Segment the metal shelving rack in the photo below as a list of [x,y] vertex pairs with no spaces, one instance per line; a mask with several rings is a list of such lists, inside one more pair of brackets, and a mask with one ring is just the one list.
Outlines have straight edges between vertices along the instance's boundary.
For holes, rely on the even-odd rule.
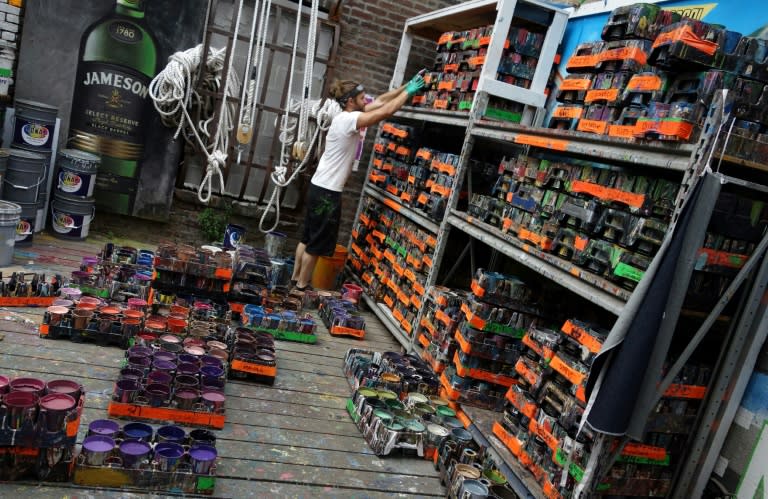
[[[697,143],[672,145],[645,141],[641,143],[580,132],[537,128],[540,116],[537,107],[544,104],[544,88],[551,63],[543,63],[545,52],[553,57],[568,18],[564,12],[534,0],[477,0],[407,20],[391,85],[399,86],[403,80],[414,35],[436,40],[443,32],[467,29],[494,22],[494,30],[477,92],[469,113],[448,112],[404,106],[394,117],[394,121],[419,122],[442,126],[461,127],[465,132],[454,185],[459,185],[468,173],[470,159],[477,142],[490,141],[526,152],[531,149],[634,168],[650,168],[668,176],[678,175],[681,182],[672,219],[673,224],[687,192],[709,159],[724,107],[716,103]],[[433,259],[436,263],[427,276],[426,287],[434,285],[451,230],[458,230],[492,248],[616,316],[620,315],[631,293],[611,282],[593,275],[554,255],[540,251],[514,236],[509,235],[458,210],[459,188],[454,188],[449,198],[446,216],[438,223],[413,210],[382,189],[367,183],[362,194],[372,197],[438,237]],[[517,6],[524,6],[525,15],[530,15],[533,8],[551,11],[550,24],[533,86],[529,90],[495,81],[495,73],[504,40]],[[510,482],[521,497],[542,496],[538,485],[529,483],[516,467],[514,460],[483,423],[484,419],[469,409],[468,413],[473,422],[469,429],[482,444],[487,444],[510,477]],[[527,106],[522,125],[486,120],[483,116],[490,96],[521,102]],[[364,294],[363,299],[407,351],[419,348],[418,342],[404,332],[385,307]],[[702,477],[687,469],[688,479],[694,481]],[[414,323],[419,324],[424,309],[423,305]],[[701,461],[711,460],[711,453],[701,457]],[[355,219],[359,217],[363,205],[361,200]],[[753,340],[748,353],[754,353],[754,344]],[[733,162],[743,164],[745,159]],[[371,162],[367,175],[372,172]]]

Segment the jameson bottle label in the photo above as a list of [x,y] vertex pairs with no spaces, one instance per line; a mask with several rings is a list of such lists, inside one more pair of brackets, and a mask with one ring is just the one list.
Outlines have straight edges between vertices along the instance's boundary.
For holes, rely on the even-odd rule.
[[[70,145],[75,148],[100,155],[99,177],[113,176],[111,185],[124,186],[101,190],[102,182],[97,185],[97,204],[122,204],[118,212],[126,211],[130,203],[127,189],[135,190],[145,143],[151,108],[148,87],[157,70],[157,48],[154,37],[145,24],[144,3],[137,0],[115,0],[114,10],[88,27],[82,35],[74,91],[70,125]],[[126,191],[122,198],[113,196],[118,192]]]
[[82,62],[78,68],[72,119],[70,127],[74,138],[73,143],[79,149],[102,154],[125,160],[139,160],[142,154],[145,137],[145,126],[144,119],[148,96],[149,77],[125,67],[101,62]]

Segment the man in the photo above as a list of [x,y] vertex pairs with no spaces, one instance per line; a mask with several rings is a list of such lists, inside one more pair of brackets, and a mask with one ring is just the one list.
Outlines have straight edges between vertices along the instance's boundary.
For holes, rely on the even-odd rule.
[[376,97],[372,102],[367,103],[363,85],[349,80],[334,80],[329,93],[343,109],[333,120],[327,132],[325,149],[321,157],[317,168],[311,180],[306,202],[307,207],[302,238],[296,249],[292,283],[301,291],[309,289],[313,270],[319,256],[333,256],[336,246],[341,216],[341,195],[345,184],[350,175],[360,137],[359,130],[374,125],[391,116],[407,102],[409,98],[425,85],[420,72],[406,84]]

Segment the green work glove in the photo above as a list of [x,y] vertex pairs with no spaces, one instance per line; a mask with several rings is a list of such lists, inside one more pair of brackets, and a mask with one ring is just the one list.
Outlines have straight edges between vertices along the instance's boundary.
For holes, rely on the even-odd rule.
[[424,87],[425,83],[423,78],[420,74],[417,75],[406,84],[406,91],[411,97]]

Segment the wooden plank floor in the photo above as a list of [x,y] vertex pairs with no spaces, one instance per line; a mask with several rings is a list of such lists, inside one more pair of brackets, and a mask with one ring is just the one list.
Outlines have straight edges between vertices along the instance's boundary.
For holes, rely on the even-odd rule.
[[[399,350],[399,345],[372,313],[366,313],[367,330],[365,341],[330,336],[321,323],[318,329],[318,344],[312,345],[277,341],[278,373],[274,386],[231,380],[227,384],[227,424],[218,433],[219,465],[215,497],[440,497],[446,493],[431,462],[416,458],[395,456],[380,458],[373,454],[344,409],[350,390],[341,370],[346,349],[356,347],[381,351]],[[6,308],[0,310],[0,373],[11,377],[25,375],[44,378],[65,377],[79,380],[88,390],[78,441],[82,440],[89,421],[106,417],[106,409],[123,351],[117,348],[38,338],[37,330],[44,308]],[[33,272],[59,273],[66,276],[79,265],[83,255],[96,255],[107,240],[92,234],[87,241],[62,241],[40,233],[33,246],[16,248],[13,266],[0,269],[6,277],[14,270]],[[85,489],[71,484],[13,483],[0,483],[0,497],[101,497],[118,495],[108,490]],[[119,244],[152,249],[138,242],[115,241]],[[147,497],[143,494],[119,493],[120,497]]]

